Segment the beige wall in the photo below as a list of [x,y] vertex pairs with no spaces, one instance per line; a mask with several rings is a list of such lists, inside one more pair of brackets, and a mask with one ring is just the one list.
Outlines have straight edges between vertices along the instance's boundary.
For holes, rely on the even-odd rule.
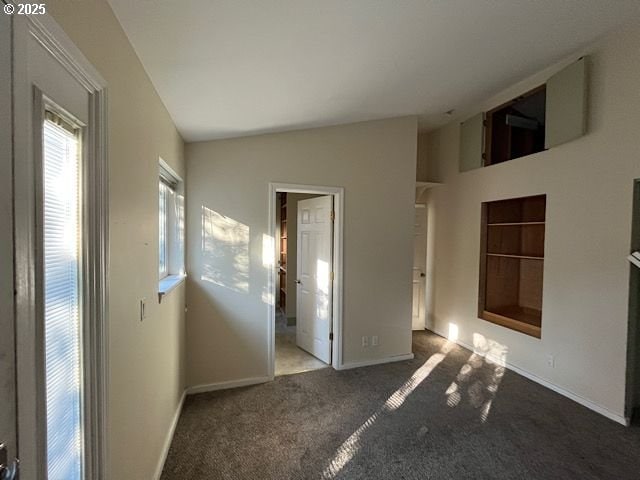
[[429,132],[419,132],[417,140],[417,156],[416,179],[418,181],[426,182],[428,181],[432,181],[429,176],[430,172],[428,172],[428,157],[427,159]]
[[[345,187],[344,279],[344,361],[348,363],[407,354],[411,351],[411,280],[414,189],[416,161],[416,118],[406,117],[395,119],[227,140],[189,144],[186,148],[188,163],[187,195],[190,201],[187,216],[188,262],[188,316],[187,325],[188,381],[191,386],[267,376],[268,314],[271,301],[267,290],[268,268],[263,265],[263,242],[268,245],[268,183],[276,182]],[[361,348],[362,335],[380,336],[380,347]]]
[[[184,285],[168,294],[161,305],[157,301],[158,279],[158,156],[162,158],[184,177],[183,143],[166,110],[106,1],[73,2],[54,0],[47,3],[47,9],[108,83],[110,190],[110,262],[108,431],[110,443],[109,471],[111,479],[150,479],[154,477],[168,432],[184,388]],[[139,300],[144,297],[147,302],[147,317],[142,323],[139,319]]]
[[[629,252],[633,179],[640,176],[640,144],[637,137],[640,120],[640,65],[637,61],[640,44],[640,26],[636,23],[586,50],[591,56],[589,98],[589,132],[585,137],[534,155],[462,174],[458,173],[459,128],[457,121],[431,134],[429,140],[429,175],[445,184],[429,190],[425,196],[429,210],[432,271],[430,275],[429,318],[433,329],[446,336],[450,323],[457,324],[461,341],[472,344],[474,332],[508,346],[507,361],[527,372],[575,394],[616,415],[623,415],[624,399],[629,265],[625,257]],[[547,202],[542,339],[538,340],[484,321],[477,318],[478,278],[480,243],[480,205],[483,201],[547,193]],[[491,108],[545,81],[559,66],[537,75],[479,106],[474,113]],[[546,356],[555,354],[555,368],[547,367]],[[577,58],[578,53],[562,64]]]

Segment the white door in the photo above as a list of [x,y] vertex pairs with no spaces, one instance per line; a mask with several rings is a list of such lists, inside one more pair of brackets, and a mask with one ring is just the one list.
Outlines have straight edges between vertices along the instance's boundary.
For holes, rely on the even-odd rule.
[[49,17],[40,18],[43,35],[25,18],[14,17],[15,48],[14,119],[15,125],[14,198],[16,349],[18,416],[17,423],[20,459],[20,476],[24,479],[79,480],[100,477],[98,445],[102,436],[99,421],[98,385],[103,377],[96,358],[99,344],[91,341],[102,317],[100,313],[102,279],[95,267],[103,252],[96,242],[98,220],[101,210],[95,199],[99,175],[96,148],[101,143],[94,131],[99,122],[93,90],[75,61],[80,54]]
[[[0,229],[0,444],[4,445],[0,455],[0,464],[13,465],[13,459],[17,457],[16,414],[15,323],[13,294],[14,290],[13,259],[13,231],[9,226],[13,224],[12,211],[12,131],[11,113],[12,85],[11,47],[12,16],[1,14],[0,19],[0,222],[5,228]],[[8,473],[0,470],[0,478],[10,478]]]
[[414,251],[413,274],[413,294],[412,317],[412,330],[424,330],[426,326],[425,321],[425,316],[426,256],[427,224],[426,209],[423,205],[415,205],[415,211],[414,234]]
[[296,340],[298,346],[326,363],[331,363],[332,299],[332,276],[333,200],[331,195],[298,201],[297,232],[297,267]]

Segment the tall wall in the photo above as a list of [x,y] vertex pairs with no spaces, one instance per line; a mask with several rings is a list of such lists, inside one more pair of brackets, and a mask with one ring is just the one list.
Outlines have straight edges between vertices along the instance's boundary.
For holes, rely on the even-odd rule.
[[[106,1],[75,2],[52,0],[47,3],[47,10],[108,83],[110,198],[109,396],[108,401],[109,468],[111,479],[152,479],[156,474],[166,439],[184,389],[184,311],[185,289],[183,284],[158,303],[158,160],[161,156],[184,178],[183,142],[133,49]],[[146,297],[147,317],[143,322],[139,318],[139,300]]]
[[[337,186],[345,187],[343,358],[345,363],[386,358],[411,353],[411,288],[412,238],[417,126],[414,116],[396,119],[192,144],[187,144],[188,174],[187,184],[188,299],[187,340],[189,385],[207,385],[221,382],[265,377],[268,373],[268,313],[272,303],[267,290],[268,269],[263,258],[263,249],[269,252],[268,223],[268,182]],[[380,346],[362,348],[362,335],[379,335]]]
[[[460,341],[471,344],[476,333],[505,345],[508,349],[507,362],[581,398],[593,407],[618,418],[624,414],[625,377],[629,284],[629,264],[626,259],[630,245],[633,183],[640,175],[640,144],[637,139],[640,120],[640,64],[636,61],[640,45],[640,25],[636,23],[613,34],[558,65],[534,76],[487,101],[470,114],[488,110],[544,82],[554,72],[583,53],[589,53],[588,134],[576,140],[533,155],[465,173],[458,173],[459,125],[457,121],[428,135],[429,178],[445,183],[428,191],[424,198],[428,204],[431,260],[428,302],[430,327],[446,336],[450,324],[458,325]],[[477,318],[481,207],[483,201],[547,193],[547,206],[542,323],[542,339],[536,339]],[[555,367],[547,366],[547,355],[555,355]]]

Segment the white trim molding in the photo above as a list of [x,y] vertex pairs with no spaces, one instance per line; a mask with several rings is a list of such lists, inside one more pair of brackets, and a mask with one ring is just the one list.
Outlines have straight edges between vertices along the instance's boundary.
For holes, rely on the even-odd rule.
[[[580,395],[546,380],[530,372],[507,361],[505,367],[514,372],[555,392],[570,399],[583,406],[620,424],[626,426],[630,426],[630,419],[616,413]],[[458,345],[470,351],[478,354],[484,356],[482,352],[477,351],[470,345],[458,339],[452,341]],[[436,331],[432,332],[446,339],[447,336]]]
[[373,359],[346,363],[337,369],[339,370],[344,370],[377,365],[410,360],[414,359],[414,353],[410,353],[408,354],[398,355],[377,359]]
[[163,298],[169,293],[181,284],[186,280],[186,274],[182,274],[180,275],[169,275],[159,281],[158,292],[159,303],[161,303]]
[[204,384],[188,387],[186,391],[187,395],[190,395],[208,392],[235,388],[265,383],[273,380],[273,377],[262,376],[264,377],[257,377],[226,381],[209,384]]
[[186,395],[186,390],[183,392],[179,403],[164,441],[163,447],[154,476],[154,480],[159,480],[162,474],[174,435],[183,408]]
[[345,192],[343,187],[338,187],[269,182],[268,236],[273,240],[273,264],[269,270],[268,281],[268,290],[272,304],[269,305],[268,320],[268,375],[272,380],[275,375],[275,309],[277,264],[275,260],[278,256],[278,244],[275,240],[276,230],[276,194],[280,192],[291,193],[302,193],[333,196],[334,204],[333,267],[334,278],[333,283],[333,295],[332,326],[333,339],[332,344],[332,367],[338,370],[342,368],[343,348],[342,338],[343,334],[343,252],[344,212]]

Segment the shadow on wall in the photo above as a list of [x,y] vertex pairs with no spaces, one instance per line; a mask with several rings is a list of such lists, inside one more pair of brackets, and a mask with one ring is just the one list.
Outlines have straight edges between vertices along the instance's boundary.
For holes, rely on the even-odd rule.
[[249,294],[249,251],[250,227],[206,207],[202,206],[201,220],[202,262],[202,271],[201,280],[213,283],[239,293]]

